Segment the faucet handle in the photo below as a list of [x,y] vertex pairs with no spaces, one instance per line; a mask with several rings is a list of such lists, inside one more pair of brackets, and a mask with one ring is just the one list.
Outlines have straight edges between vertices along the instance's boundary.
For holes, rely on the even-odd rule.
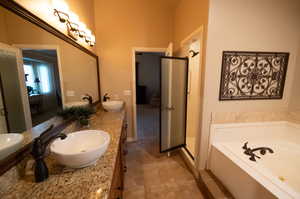
[[245,142],[242,148],[246,150],[250,148],[247,147],[248,142]]
[[47,133],[53,129],[54,125],[55,124],[51,124],[46,130],[41,133],[40,137],[45,137]]

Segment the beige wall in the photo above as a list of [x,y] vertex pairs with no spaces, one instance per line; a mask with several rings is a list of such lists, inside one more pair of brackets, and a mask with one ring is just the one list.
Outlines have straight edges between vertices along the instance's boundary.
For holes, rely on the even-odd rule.
[[[66,24],[61,24],[56,16],[53,15],[52,0],[15,0],[15,2],[16,2],[39,17],[44,20],[52,26],[59,30],[65,34],[67,34]],[[70,10],[78,15],[80,20],[91,30],[94,35],[95,33],[94,13],[93,4],[94,0],[64,0],[68,5]],[[96,50],[96,44],[93,48],[88,45],[82,40],[78,40],[78,44],[79,43],[85,47],[95,52]]]
[[[200,164],[201,168],[204,168],[207,155],[207,150],[209,134],[209,129],[211,118],[211,114],[217,112],[230,112],[234,111],[241,112],[278,111],[287,109],[291,95],[293,75],[296,67],[296,58],[300,36],[300,28],[299,24],[300,14],[300,1],[294,0],[283,1],[281,0],[246,0],[242,1],[238,0],[228,0],[224,1],[214,0],[210,0],[206,62],[205,83],[203,111],[203,117],[200,155],[201,159]],[[290,57],[286,80],[284,95],[282,100],[227,101],[223,102],[218,101],[219,87],[221,70],[222,52],[225,50],[263,51],[275,51],[290,52]]]
[[180,42],[183,40],[198,28],[202,25],[204,26],[205,36],[206,36],[207,25],[208,21],[208,0],[180,0],[175,10],[174,17],[174,48],[176,52],[180,46]]
[[0,34],[0,42],[5,43],[7,42],[7,35],[6,30],[5,17],[4,12],[0,12],[0,25],[1,29]]
[[96,35],[98,43],[97,52],[100,58],[101,82],[101,89],[102,93],[118,94],[126,102],[129,127],[129,136],[132,136],[132,96],[123,96],[123,90],[132,90],[132,47],[146,47],[167,48],[168,43],[172,41],[173,26],[172,5],[173,1],[147,0],[128,0],[124,1],[114,0],[97,0],[95,3],[95,11]]
[[[62,40],[25,20],[8,11],[4,10],[4,8],[0,8],[0,13],[5,13],[7,34],[7,44],[11,45],[13,44],[31,46],[34,48],[40,48],[37,46],[41,46],[41,48],[48,48],[45,46],[50,46],[50,48],[59,46],[59,53],[58,53],[61,63],[62,74],[63,80],[63,91],[65,95],[65,102],[81,101],[82,96],[86,93],[90,94],[96,102],[99,98],[98,93],[97,70],[96,63],[96,59],[75,47],[67,43]],[[68,97],[66,94],[68,90],[75,92],[75,96]]]

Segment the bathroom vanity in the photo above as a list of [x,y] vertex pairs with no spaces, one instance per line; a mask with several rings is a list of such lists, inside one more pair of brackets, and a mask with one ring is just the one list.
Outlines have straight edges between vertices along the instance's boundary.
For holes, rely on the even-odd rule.
[[[4,154],[0,161],[0,198],[77,198],[88,198],[113,199],[122,198],[123,180],[123,174],[126,169],[125,164],[125,151],[126,131],[125,112],[119,105],[117,112],[106,112],[102,109],[101,102],[99,63],[98,57],[95,53],[93,45],[80,45],[76,40],[61,32],[15,2],[8,0],[0,0],[0,22],[1,32],[7,33],[0,36],[0,109],[1,113],[0,122],[0,133],[4,133],[0,145],[0,155]],[[50,126],[54,128],[42,135],[48,137],[55,136],[59,133],[69,134],[76,131],[87,130],[99,130],[107,132],[110,137],[110,142],[106,151],[94,164],[84,168],[76,169],[68,168],[59,164],[53,153],[48,153],[45,157],[36,152],[39,159],[44,158],[49,171],[49,177],[39,183],[35,182],[34,171],[34,161],[31,155],[33,142]],[[83,128],[73,119],[66,121],[56,115],[59,111],[72,106],[98,106],[97,112],[90,118],[90,126]],[[3,141],[6,137],[13,137],[15,142],[11,143],[12,147],[7,147],[7,142]],[[18,140],[11,133],[19,134],[22,139]],[[83,138],[80,142],[89,142]],[[8,153],[6,149],[12,149]]]
[[[108,131],[111,140],[107,150],[101,158],[97,161],[95,165],[80,169],[69,169],[58,164],[50,154],[45,160],[49,169],[49,178],[45,181],[37,184],[34,180],[34,174],[31,166],[33,162],[31,157],[24,160],[18,165],[7,172],[7,173],[0,177],[0,182],[6,189],[0,188],[0,198],[57,198],[106,198],[113,199],[122,198],[123,182],[123,177],[126,170],[125,162],[126,132],[125,111],[117,112],[106,112],[100,109],[96,114],[92,116],[89,129]],[[67,134],[79,130],[78,126],[75,121],[62,132]],[[19,175],[18,180],[9,178],[14,177]],[[26,164],[26,169],[21,168]],[[6,182],[11,184],[9,185],[5,185]],[[9,182],[16,181],[14,184]]]

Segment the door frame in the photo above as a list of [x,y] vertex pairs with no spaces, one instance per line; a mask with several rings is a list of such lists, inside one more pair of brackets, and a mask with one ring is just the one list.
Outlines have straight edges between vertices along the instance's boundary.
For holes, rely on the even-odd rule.
[[136,141],[138,140],[137,129],[137,114],[136,95],[136,54],[137,52],[154,53],[165,53],[167,52],[167,48],[158,48],[140,47],[133,47],[132,50],[132,104],[133,110],[132,119],[133,129],[132,127],[133,135],[134,136],[126,138],[129,141]]
[[199,57],[199,70],[200,94],[199,98],[201,99],[200,106],[200,115],[199,122],[200,124],[198,133],[196,134],[195,141],[195,149],[194,160],[192,159],[186,150],[182,150],[188,160],[193,164],[191,168],[193,168],[193,173],[197,173],[196,170],[205,168],[201,165],[204,165],[206,163],[206,159],[204,157],[207,155],[202,153],[200,149],[203,144],[204,146],[203,140],[201,136],[203,116],[203,96],[204,82],[205,66],[203,63],[204,56],[203,54],[205,49],[204,38],[204,27],[205,26],[201,25],[185,38],[181,41],[180,46],[183,49],[188,45],[193,42],[197,40],[200,42]]
[[[187,57],[166,56],[161,56],[160,59],[160,68],[161,70],[162,66],[161,60],[165,58],[167,59],[180,60],[185,60],[186,62],[187,69],[186,74],[186,85],[185,94],[186,98],[185,105],[185,117],[184,122],[185,120],[184,131],[184,144],[183,144],[169,148],[169,149],[162,151],[161,144],[162,128],[161,130],[162,124],[161,118],[162,108],[162,103],[161,105],[162,100],[160,100],[160,104],[159,123],[159,147],[160,153],[170,152],[171,151],[186,146],[186,136],[187,118],[187,109],[188,91],[188,81],[189,63],[189,58]],[[160,71],[160,83],[161,97],[162,95],[162,91],[161,86],[162,80],[161,82],[162,77],[161,75],[162,73]],[[171,133],[169,129],[168,135],[169,134]],[[171,120],[170,118],[168,122],[172,121]],[[171,136],[169,135],[169,140]],[[170,123],[168,124],[170,125]],[[170,128],[170,126],[168,127]],[[170,140],[169,141],[170,143]]]

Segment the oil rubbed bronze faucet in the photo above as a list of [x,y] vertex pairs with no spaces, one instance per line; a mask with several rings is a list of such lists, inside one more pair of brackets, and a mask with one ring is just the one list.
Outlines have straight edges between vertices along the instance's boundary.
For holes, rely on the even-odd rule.
[[83,96],[82,99],[83,100],[88,100],[89,104],[92,105],[93,101],[92,95],[91,97],[89,94],[85,94],[84,98]]
[[110,99],[110,96],[109,98],[108,93],[105,93],[104,97],[103,95],[103,102],[104,102]]
[[267,151],[270,153],[274,153],[274,152],[271,148],[267,147],[260,147],[252,149],[246,145],[249,143],[247,142],[243,145],[242,149],[246,150],[244,151],[244,155],[245,154],[251,157],[249,159],[252,161],[256,161],[256,160],[255,158],[261,159],[260,158],[260,157],[253,152],[258,151],[259,151],[261,155],[265,155]]
[[67,137],[66,135],[61,133],[62,134],[49,135],[49,133],[53,128],[54,124],[47,128],[39,137],[35,138],[33,142],[31,154],[33,157],[35,161],[35,167],[34,171],[35,175],[35,181],[37,182],[41,182],[45,180],[49,177],[49,174],[47,166],[44,160],[46,150],[48,145],[54,140],[58,138],[64,139]]

